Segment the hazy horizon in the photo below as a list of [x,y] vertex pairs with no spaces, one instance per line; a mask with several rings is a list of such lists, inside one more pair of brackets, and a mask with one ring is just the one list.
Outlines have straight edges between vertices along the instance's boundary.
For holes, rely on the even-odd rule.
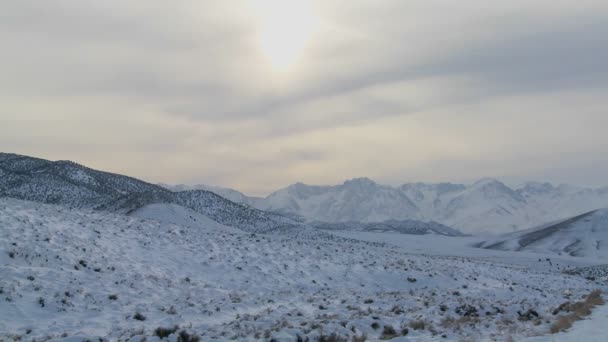
[[27,0],[4,3],[0,24],[4,58],[0,66],[0,150],[54,160],[72,160],[97,169],[133,176],[154,183],[181,184],[206,184],[232,188],[257,197],[293,183],[336,184],[362,175],[382,184],[394,185],[410,182],[442,182],[469,183],[486,176],[512,184],[533,180],[593,187],[607,186],[608,117],[605,106],[608,89],[608,2],[597,0],[570,1],[556,0],[493,2],[474,0],[455,2],[431,1],[289,1],[269,0],[160,2],[119,1],[89,2],[63,0],[48,2]]
[[[477,182],[487,179],[493,179],[498,181],[513,189],[526,185],[524,183],[530,182],[549,183],[556,187],[562,185],[572,186],[586,188],[593,188],[597,189],[607,187],[608,185],[599,185],[597,186],[572,183],[554,182],[543,179],[535,179],[511,180],[507,178],[487,176],[474,179],[464,179],[456,181],[445,180],[429,181],[420,180],[404,181],[398,181],[391,183],[386,183],[364,175],[347,178],[331,183],[309,183],[297,180],[291,183],[283,185],[264,193],[249,193],[240,189],[218,184],[200,182],[182,183],[176,183],[156,182],[137,175],[129,174],[122,175],[142,180],[154,184],[171,187],[178,186],[184,186],[188,187],[203,186],[223,188],[239,191],[245,195],[252,197],[259,197],[263,198],[276,191],[298,183],[302,183],[311,186],[335,186],[340,185],[346,182],[358,179],[369,179],[379,185],[383,186],[398,187],[405,184],[413,184],[417,183],[432,184],[447,183],[468,185],[472,185]],[[91,167],[76,160],[68,160],[82,165],[86,167]],[[100,171],[118,173],[110,170],[98,169]],[[42,158],[41,156],[27,155],[27,157]],[[15,152],[0,151],[0,153],[13,153]],[[59,159],[51,161],[61,161],[67,159]]]

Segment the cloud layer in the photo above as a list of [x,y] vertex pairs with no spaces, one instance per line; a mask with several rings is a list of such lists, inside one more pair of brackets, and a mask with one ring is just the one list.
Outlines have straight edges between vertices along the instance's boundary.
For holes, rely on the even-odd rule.
[[605,1],[517,0],[507,2],[469,1],[320,1],[311,3],[318,25],[295,64],[287,70],[275,71],[260,49],[257,38],[263,24],[256,14],[256,1],[119,1],[87,2],[67,0],[48,2],[24,0],[2,4],[0,16],[0,40],[3,44],[0,71],[0,142],[1,150],[57,159],[72,159],[88,165],[166,183],[206,183],[234,187],[253,194],[262,194],[293,182],[333,183],[357,176],[368,176],[386,184],[413,181],[466,181],[489,175],[515,181],[531,178],[588,185],[605,185],[608,117],[605,107],[608,90],[608,7]]

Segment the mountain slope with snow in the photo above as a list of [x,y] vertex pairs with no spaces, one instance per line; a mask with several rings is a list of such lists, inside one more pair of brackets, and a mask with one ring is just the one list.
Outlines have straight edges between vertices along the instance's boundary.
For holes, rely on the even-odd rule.
[[261,200],[261,198],[248,196],[236,190],[228,188],[214,186],[204,185],[205,184],[189,185],[179,184],[179,185],[157,184],[160,186],[174,192],[180,192],[198,190],[202,190],[212,192],[233,202],[241,204],[245,204],[251,206],[256,206],[256,203]]
[[126,176],[99,171],[88,168],[70,161],[58,161],[54,162],[42,159],[12,154],[0,153],[0,169],[3,175],[0,179],[0,196],[10,197],[52,204],[60,204],[75,208],[90,208],[110,202],[126,194],[148,192],[167,192],[163,188]]
[[514,251],[525,251],[552,254],[563,254],[572,256],[608,259],[608,209],[602,209],[583,214],[563,221],[548,224],[535,228],[511,234],[481,243],[479,247],[491,249]]
[[[3,175],[0,179],[0,197],[8,197],[45,203],[62,205],[70,208],[93,209],[130,215],[149,205],[158,204],[182,206],[184,210],[175,211],[169,216],[174,223],[185,222],[190,218],[186,211],[191,210],[223,225],[240,229],[248,232],[284,234],[310,238],[332,238],[329,234],[322,232],[303,223],[274,213],[266,212],[244,205],[232,202],[214,193],[202,190],[174,192],[157,185],[150,184],[130,177],[94,170],[69,161],[60,161],[54,162],[25,156],[1,153],[0,158],[0,169]],[[187,215],[178,219],[178,214]]]
[[528,215],[531,209],[523,197],[499,181],[492,179],[483,179],[466,188],[461,191],[448,193],[438,198],[439,203],[438,221],[448,223],[456,227],[465,227],[469,230],[482,231],[515,230],[529,223]]
[[390,219],[417,219],[419,210],[404,193],[391,187],[380,185],[367,178],[360,178],[347,181],[343,185],[333,186],[309,186],[301,183],[295,184],[272,194],[257,204],[260,209],[291,213],[313,220],[332,222],[357,221],[364,222],[375,222]]
[[[350,240],[306,240],[277,235],[261,235],[227,230],[216,225],[178,225],[161,222],[165,218],[182,217],[183,209],[173,206],[151,206],[135,211],[136,216],[153,216],[154,220],[90,210],[79,210],[0,197],[0,340],[5,341],[98,341],[98,336],[110,341],[159,341],[157,336],[178,326],[168,341],[177,341],[179,332],[200,336],[201,341],[293,341],[302,340],[317,341],[334,333],[348,340],[365,335],[372,341],[400,336],[397,341],[507,340],[510,335],[517,340],[525,336],[546,334],[553,319],[552,311],[572,294],[577,298],[602,285],[590,282],[581,277],[470,258],[420,255],[394,246]],[[533,309],[542,319],[524,314]]]
[[193,210],[174,204],[150,204],[133,211],[130,216],[149,220],[153,220],[164,223],[188,227],[195,227],[201,229],[211,229],[217,231],[229,232],[233,233],[241,231],[235,228],[223,225]]

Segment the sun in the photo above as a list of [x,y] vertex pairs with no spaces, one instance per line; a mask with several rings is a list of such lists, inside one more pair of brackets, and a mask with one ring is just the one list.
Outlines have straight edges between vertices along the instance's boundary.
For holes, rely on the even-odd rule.
[[317,29],[318,19],[314,14],[311,1],[301,0],[250,0],[259,20],[258,42],[260,50],[269,63],[274,69],[284,71],[289,69],[298,62],[315,31]]

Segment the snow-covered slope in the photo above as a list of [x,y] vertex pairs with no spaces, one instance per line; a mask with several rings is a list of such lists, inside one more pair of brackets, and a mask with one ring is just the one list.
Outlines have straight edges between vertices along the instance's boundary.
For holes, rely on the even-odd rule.
[[380,185],[367,178],[360,178],[347,181],[343,185],[333,186],[310,186],[300,183],[295,184],[272,194],[257,204],[260,209],[297,214],[308,219],[329,222],[340,222],[349,221],[372,222],[384,221],[388,219],[416,219],[419,215],[419,210],[404,193],[394,188]]
[[[214,193],[201,190],[160,193],[137,193],[120,198],[109,204],[95,209],[128,215],[132,215],[142,208],[154,204],[174,204],[193,211],[223,225],[237,228],[245,232],[269,234],[286,234],[291,236],[314,239],[319,238],[332,239],[331,235],[314,228],[309,225],[275,213],[260,210],[244,205],[232,202]],[[183,210],[175,213],[175,215],[184,214]],[[187,216],[181,220],[188,220]]]
[[[80,208],[100,210],[124,214],[132,214],[145,207],[154,204],[177,205],[197,213],[223,225],[240,229],[248,232],[281,234],[309,238],[333,238],[330,234],[325,233],[313,228],[306,224],[274,213],[266,212],[230,201],[214,193],[202,190],[174,192],[157,185],[150,184],[130,177],[94,170],[72,162],[62,161],[54,162],[25,156],[1,153],[0,158],[0,169],[2,173],[0,180],[0,197],[8,197],[45,203],[62,205],[71,208]],[[182,223],[188,220],[190,215],[183,210],[175,210],[170,217],[173,223]],[[181,214],[186,216],[178,218]]]
[[547,335],[531,337],[520,340],[520,342],[606,342],[606,325],[608,322],[608,305],[604,305],[597,308],[595,312],[587,319],[575,322],[572,328],[567,331],[552,335]]
[[583,214],[569,219],[544,225],[540,227],[506,235],[480,244],[482,248],[516,251],[526,251],[544,253],[564,254],[575,256],[608,259],[608,209],[602,209]]
[[[556,187],[549,183],[528,182],[517,190],[526,200],[530,206],[536,208],[538,216],[542,218],[544,223],[555,219],[572,217],[592,210],[608,207],[608,193],[605,188],[593,189],[562,184]],[[554,213],[559,213],[560,217],[556,217]]]
[[256,206],[256,203],[261,200],[261,198],[248,196],[236,190],[228,188],[206,185],[202,184],[192,185],[186,185],[182,184],[176,185],[170,185],[162,183],[158,185],[170,190],[174,192],[178,192],[198,190],[203,190],[215,193],[233,202],[241,204],[245,204],[251,206]]
[[235,228],[223,225],[193,210],[174,204],[163,204],[150,204],[138,209],[130,214],[131,216],[151,220],[155,220],[159,222],[189,227],[196,227],[200,229],[212,229],[218,231],[231,232],[233,233],[241,231]]
[[438,198],[438,206],[440,210],[436,213],[438,221],[448,223],[455,227],[466,227],[470,231],[512,231],[525,226],[529,223],[528,215],[531,209],[523,197],[499,181],[492,179],[483,179],[458,192],[449,192]]
[[[413,255],[406,250],[394,246],[348,240],[307,240],[229,231],[216,225],[186,226],[158,222],[184,210],[173,206],[144,208],[138,211],[142,216],[155,215],[154,220],[90,210],[78,210],[0,197],[0,340],[5,341],[83,341],[99,335],[109,341],[141,341],[145,335],[149,341],[159,341],[157,335],[171,334],[175,325],[180,326],[168,341],[177,341],[179,332],[200,336],[200,341],[295,341],[299,340],[317,341],[334,333],[345,338],[366,335],[369,340],[388,339],[408,334],[397,341],[507,340],[510,335],[516,340],[531,334],[546,334],[554,317],[551,312],[569,296],[577,298],[600,286],[581,277],[534,270],[469,258]],[[533,309],[542,319],[529,313]]]
[[0,196],[10,197],[46,203],[59,204],[77,208],[90,208],[110,202],[129,193],[155,192],[165,192],[165,189],[130,177],[94,170],[69,161],[52,161],[12,154],[0,153],[0,169],[2,173],[0,180]]

